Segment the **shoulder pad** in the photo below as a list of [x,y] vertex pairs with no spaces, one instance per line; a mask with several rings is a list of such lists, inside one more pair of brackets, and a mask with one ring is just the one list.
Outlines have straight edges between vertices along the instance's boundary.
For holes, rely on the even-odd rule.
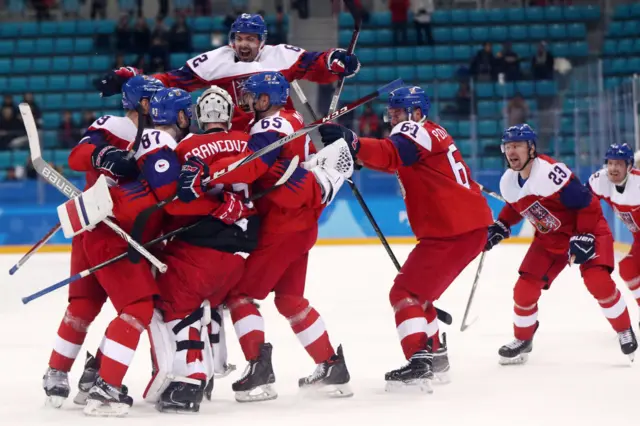
[[272,131],[286,135],[290,134],[294,132],[292,124],[284,117],[277,115],[272,116],[263,118],[252,125],[250,132],[250,135]]
[[177,146],[176,142],[171,135],[161,130],[145,129],[141,138],[141,142],[135,155],[135,159],[138,160],[147,155],[163,148],[167,148],[173,151]]
[[411,121],[407,121],[396,124],[389,135],[400,134],[406,137],[422,147],[430,151],[432,150],[432,140],[426,128],[419,123]]
[[134,140],[137,132],[137,127],[129,118],[109,115],[104,115],[94,121],[88,129],[89,130],[98,130],[106,132],[120,139],[131,142]]

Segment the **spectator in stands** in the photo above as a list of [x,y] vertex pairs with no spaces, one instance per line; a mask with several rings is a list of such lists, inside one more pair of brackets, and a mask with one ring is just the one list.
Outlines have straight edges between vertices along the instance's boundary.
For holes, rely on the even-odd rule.
[[300,19],[308,19],[309,17],[309,4],[308,0],[292,0],[291,4],[291,8],[296,10],[298,11],[298,15]]
[[163,19],[167,17],[169,13],[169,0],[158,0],[159,7],[158,16],[158,17]]
[[[23,102],[27,103],[31,108],[34,117],[36,121],[36,123],[41,124],[42,114],[41,110],[35,101],[33,93],[29,92],[25,92],[23,96]],[[19,114],[17,111],[16,114],[19,118]]]
[[539,43],[536,54],[532,60],[532,75],[535,80],[549,80],[553,79],[554,65],[554,56],[548,51],[546,42],[543,41]]
[[509,101],[507,106],[506,111],[508,122],[508,126],[512,126],[523,123],[527,122],[530,113],[529,108],[526,102],[523,97],[520,93],[516,93]]
[[434,41],[432,36],[431,21],[431,16],[434,10],[433,0],[412,0],[414,15],[414,23],[417,39],[417,45],[423,45],[425,38],[428,45],[433,45]]
[[46,20],[50,20],[51,18],[50,10],[54,5],[53,1],[49,0],[32,0],[32,5],[36,12],[36,20],[39,21]]
[[91,14],[91,19],[96,19],[100,14],[101,19],[106,19],[107,17],[106,9],[107,5],[107,0],[92,0],[91,9],[90,16]]
[[393,45],[396,46],[403,44],[404,45],[408,44],[408,35],[407,31],[408,19],[408,14],[410,6],[409,0],[389,0],[389,9],[391,12],[391,16],[393,36]]
[[468,119],[471,114],[471,110],[472,96],[470,88],[469,83],[465,81],[459,83],[459,88],[456,94],[456,113],[459,118],[464,118]]
[[518,54],[512,50],[512,46],[511,42],[505,42],[501,51],[496,55],[497,57],[499,73],[503,73],[507,81],[516,81],[522,79],[522,73],[520,67],[520,59]]
[[370,137],[377,138],[380,136],[380,120],[378,116],[373,109],[372,104],[367,104],[363,113],[359,118],[358,129],[359,127],[359,135],[366,137]]
[[65,110],[63,114],[61,122],[59,126],[58,138],[63,148],[71,148],[77,145],[80,135],[78,131],[78,125],[73,120],[72,114],[69,110]]
[[150,47],[151,41],[151,33],[146,21],[143,17],[139,17],[137,20],[132,32],[131,43],[131,52],[139,55],[138,58],[145,55]]
[[1,111],[0,122],[0,150],[6,150],[11,148],[13,140],[20,136],[24,131],[24,127],[21,121],[16,114],[15,109],[10,106],[3,106]]
[[159,16],[156,19],[153,30],[151,34],[151,40],[158,38],[168,45],[168,43],[170,32],[169,28],[165,25],[164,18]]
[[485,42],[482,49],[479,50],[472,61],[470,68],[471,74],[479,81],[494,81],[497,74],[497,62],[492,51],[492,44],[489,42]]
[[175,22],[170,31],[169,39],[170,41],[170,52],[191,52],[192,50],[191,31],[186,22],[186,17],[180,13],[177,17]]
[[82,117],[81,122],[81,133],[84,133],[93,123],[97,118],[94,112],[85,110]]
[[12,95],[3,95],[3,102],[1,106],[2,108],[7,107],[11,107],[14,111],[15,115],[17,116],[19,115],[19,111],[17,106],[15,105],[14,100]]
[[115,38],[116,50],[119,52],[126,52],[131,51],[131,43],[132,33],[129,22],[130,20],[128,15],[122,14],[120,18],[116,27],[115,34]]
[[274,45],[287,43],[287,32],[285,24],[285,16],[282,5],[276,6],[276,19],[273,27],[273,31],[270,31],[269,36],[269,43]]
[[157,73],[164,72],[169,69],[169,46],[166,40],[159,37],[152,38],[152,43],[149,52],[150,71],[153,73]]

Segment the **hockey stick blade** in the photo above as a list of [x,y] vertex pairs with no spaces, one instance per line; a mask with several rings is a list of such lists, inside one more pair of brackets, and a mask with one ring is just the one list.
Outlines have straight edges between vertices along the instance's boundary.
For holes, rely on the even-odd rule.
[[[37,133],[37,127],[30,106],[22,102],[19,106],[27,134],[33,166],[37,173],[55,187],[62,193],[69,198],[73,198],[82,192],[77,188],[56,170],[52,167],[41,157],[40,142]],[[123,230],[109,219],[104,219],[103,223],[111,229],[128,243],[133,245],[139,251],[162,273],[166,272],[167,267],[155,257],[134,240]]]
[[22,258],[10,269],[9,274],[12,275],[20,269],[28,260],[36,252],[43,246],[48,242],[48,241],[61,227],[60,223],[58,223],[45,234],[28,252],[24,254]]
[[503,202],[506,202],[504,198],[501,195],[494,191],[486,188],[486,187],[478,183],[478,184],[480,187],[481,191],[493,197],[494,198],[499,200]]
[[[127,257],[129,253],[125,252],[100,264],[80,272],[68,278],[21,299],[24,305],[32,301],[80,279],[92,274],[101,269],[119,261]],[[287,168],[279,180],[271,187],[259,193],[254,194],[244,201],[253,201],[260,198],[285,184],[295,171],[299,163],[299,157],[295,156],[290,162]],[[199,220],[194,223],[177,229],[154,239],[144,244],[144,247],[147,248],[171,238],[181,233],[194,228],[210,218],[208,216]]]
[[478,318],[477,316],[471,321],[467,324],[467,319],[472,305],[484,262],[486,251],[483,251],[480,256],[480,260],[478,266],[474,280],[470,294],[465,310],[462,321],[460,329],[461,333],[462,332],[469,328]]

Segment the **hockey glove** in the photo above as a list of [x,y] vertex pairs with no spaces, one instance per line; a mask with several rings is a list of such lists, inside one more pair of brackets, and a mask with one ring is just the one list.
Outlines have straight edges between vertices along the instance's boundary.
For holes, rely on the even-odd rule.
[[208,184],[211,179],[209,168],[199,157],[192,156],[183,164],[178,179],[178,186],[177,195],[180,200],[187,203],[199,198],[202,194],[208,190]]
[[329,71],[342,77],[349,78],[357,74],[360,69],[360,62],[355,54],[348,54],[346,50],[342,49],[332,49],[327,56],[327,66]]
[[360,148],[360,142],[357,134],[348,128],[337,124],[322,124],[318,130],[321,136],[322,142],[325,147],[341,139],[344,139],[349,147],[352,156],[354,161]]
[[142,73],[142,70],[132,67],[122,67],[116,70],[113,70],[101,77],[93,80],[93,87],[100,92],[100,96],[107,97],[121,93],[123,84],[129,79],[134,76]]
[[593,234],[580,234],[570,238],[569,251],[569,263],[582,264],[595,257],[595,238]]
[[211,213],[211,215],[226,224],[230,226],[242,218],[251,214],[252,212],[243,202],[240,196],[234,193],[223,191],[220,195],[222,203],[218,208]]
[[499,220],[498,220],[488,227],[488,238],[484,250],[487,251],[491,250],[492,248],[506,238],[509,238],[510,234],[510,228]]
[[129,158],[129,151],[122,150],[110,145],[95,147],[91,157],[92,164],[95,169],[108,176],[119,178],[135,178],[139,173],[136,163],[135,158]]

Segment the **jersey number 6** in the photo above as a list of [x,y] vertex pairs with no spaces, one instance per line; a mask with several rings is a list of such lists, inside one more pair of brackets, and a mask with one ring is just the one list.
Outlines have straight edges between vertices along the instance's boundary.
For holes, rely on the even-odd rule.
[[470,188],[467,172],[463,163],[457,161],[454,157],[454,153],[458,151],[456,146],[454,144],[450,144],[448,150],[447,156],[454,175],[456,179],[457,183],[467,188]]

